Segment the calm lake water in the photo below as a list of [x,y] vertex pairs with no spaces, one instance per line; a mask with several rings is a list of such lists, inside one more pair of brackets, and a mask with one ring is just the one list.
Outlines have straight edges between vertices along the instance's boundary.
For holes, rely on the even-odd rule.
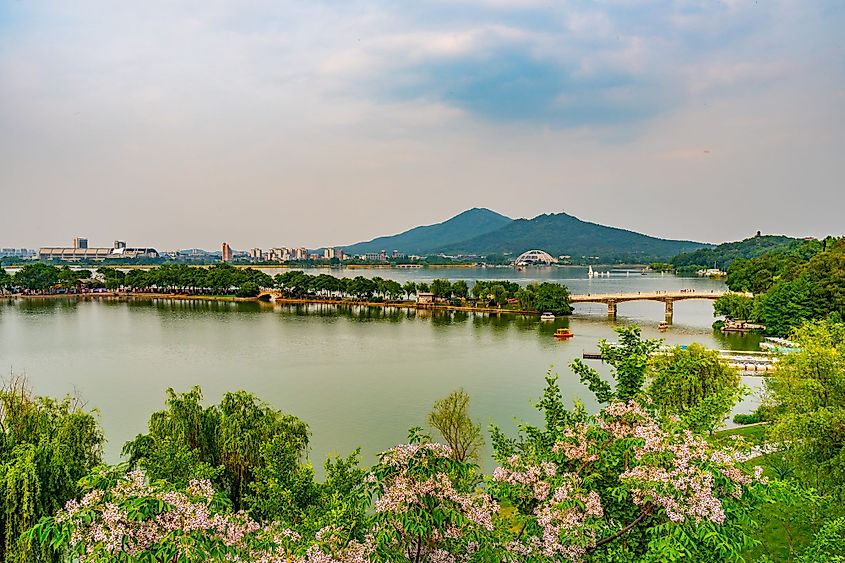
[[[485,425],[493,422],[513,432],[516,419],[534,422],[541,420],[533,406],[543,390],[545,373],[551,368],[559,374],[565,397],[596,406],[567,365],[585,351],[595,351],[597,340],[616,338],[604,305],[579,305],[574,316],[542,324],[537,318],[376,308],[160,300],[130,302],[57,300],[0,300],[0,367],[8,373],[25,374],[37,393],[51,395],[78,394],[99,411],[107,439],[106,458],[118,462],[122,443],[144,430],[150,412],[162,407],[167,386],[182,391],[199,384],[208,402],[215,402],[228,390],[245,389],[257,394],[270,404],[308,421],[313,435],[310,459],[319,467],[329,453],[346,454],[360,445],[368,464],[377,453],[405,439],[409,426],[422,425],[433,402],[461,386],[472,396],[471,413]],[[694,289],[698,292],[723,291],[723,283],[706,279],[616,274],[588,282],[583,268],[552,268],[516,272],[512,269],[456,270],[333,270],[334,275],[377,275],[402,281],[442,277],[472,279],[502,278],[527,282],[550,278],[566,284],[573,293]],[[664,334],[656,329],[663,316],[662,302],[621,303],[617,323],[639,323],[645,335],[676,343],[700,342],[712,348],[757,349],[757,337],[724,336],[714,331],[711,301],[676,302],[673,327]],[[566,342],[556,342],[551,333],[560,326],[569,326],[577,336]],[[738,411],[749,411],[757,398],[750,397]],[[746,377],[746,383],[759,388],[760,380]],[[599,361],[592,364],[606,373]]]

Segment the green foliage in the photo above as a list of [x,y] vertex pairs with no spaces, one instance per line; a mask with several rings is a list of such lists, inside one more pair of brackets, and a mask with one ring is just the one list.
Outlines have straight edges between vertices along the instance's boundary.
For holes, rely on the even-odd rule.
[[769,379],[766,399],[767,415],[773,419],[772,436],[797,474],[807,483],[841,497],[845,492],[845,324],[821,321],[804,324],[793,336],[801,350],[781,356],[777,368]]
[[566,287],[560,284],[547,282],[543,282],[536,287],[536,293],[535,310],[540,311],[547,311],[557,315],[567,315],[572,313],[572,308],[569,303],[569,293]]
[[451,296],[452,292],[452,287],[450,282],[446,279],[434,279],[431,283],[430,291],[433,294],[435,298],[447,298]]
[[845,517],[841,517],[828,521],[816,535],[811,545],[806,548],[796,560],[796,563],[841,563],[845,562]]
[[714,303],[714,315],[722,315],[729,319],[740,320],[744,320],[753,322],[757,322],[754,298],[741,294],[732,292],[720,296]]
[[613,400],[626,401],[639,397],[645,382],[649,358],[659,347],[662,341],[654,339],[642,340],[639,327],[634,325],[627,327],[614,328],[620,338],[616,345],[603,340],[598,343],[603,360],[614,368],[612,376],[616,383],[615,389],[612,389],[609,383],[601,378],[599,373],[579,359],[573,360],[570,367],[588,387],[600,403],[608,403]]
[[[308,426],[299,419],[276,410],[244,391],[224,394],[220,404],[203,408],[201,390],[196,386],[190,391],[180,394],[167,390],[166,410],[151,414],[147,435],[139,435],[124,446],[124,453],[129,455],[130,465],[142,468],[152,479],[166,481],[178,487],[184,487],[191,479],[210,478],[218,488],[226,493],[236,509],[255,507],[264,516],[297,518],[296,511],[308,504],[313,497],[310,467],[299,464],[308,446]],[[290,498],[279,502],[266,500],[268,495],[281,490],[289,491]]]
[[40,518],[54,514],[65,502],[76,497],[79,492],[77,481],[89,472],[100,460],[103,437],[94,415],[83,410],[78,402],[70,398],[59,401],[48,398],[32,396],[22,379],[15,378],[0,390],[0,493],[2,500],[2,511],[0,515],[0,561],[11,563],[36,563],[61,561],[61,553],[52,547],[20,536],[38,522]]
[[32,263],[24,266],[15,274],[13,282],[15,286],[28,290],[35,291],[44,291],[49,289],[60,282],[59,274],[60,269],[43,263]]
[[[669,424],[658,426],[648,413],[633,401],[625,403],[615,402],[598,414],[590,415],[578,403],[572,411],[566,409],[555,377],[548,376],[546,389],[538,408],[543,412],[545,425],[541,427],[522,425],[520,437],[508,438],[496,427],[491,428],[496,459],[510,470],[497,470],[499,477],[492,487],[498,500],[515,508],[518,514],[511,518],[511,529],[518,531],[518,536],[542,535],[544,542],[549,541],[545,533],[541,498],[545,485],[538,484],[538,479],[551,483],[551,491],[560,485],[566,491],[580,490],[579,497],[585,500],[575,509],[567,508],[567,518],[580,519],[590,514],[579,516],[590,497],[601,500],[601,520],[585,519],[586,533],[594,539],[583,544],[587,561],[665,561],[742,560],[742,553],[756,544],[749,532],[753,527],[751,513],[767,495],[765,484],[749,484],[739,498],[724,494],[718,502],[726,515],[722,522],[679,518],[663,512],[659,505],[641,501],[647,485],[630,482],[629,476],[635,474],[664,475],[657,480],[669,487],[698,477],[681,477],[680,473],[689,470],[691,461],[725,459],[724,453],[705,453],[709,448],[703,439]],[[697,471],[705,471],[718,483],[717,489],[727,491],[735,488],[726,477],[735,474],[736,468],[722,470],[706,461]],[[665,498],[668,489],[662,489],[656,498]],[[577,535],[567,540],[576,544],[580,541]],[[634,469],[639,463],[651,469]],[[558,476],[567,476],[563,482],[557,481]],[[527,557],[526,561],[547,561]],[[501,491],[502,482],[510,484]],[[678,500],[676,507],[687,501]]]
[[742,384],[738,371],[723,362],[716,351],[707,349],[699,344],[692,344],[684,349],[678,346],[664,353],[654,355],[649,364],[647,393],[659,413],[666,417],[678,417],[684,426],[696,432],[712,432],[722,424],[734,406],[748,391]]
[[845,313],[845,239],[829,238],[819,241],[799,241],[749,260],[736,260],[728,270],[727,284],[732,291],[751,291],[757,295],[753,302],[744,301],[738,296],[726,295],[714,303],[715,313],[741,319],[764,323],[768,333],[785,335],[805,321],[825,318],[832,315],[841,319]]
[[735,424],[743,425],[756,424],[764,421],[764,417],[760,413],[755,411],[754,413],[747,414],[739,413],[734,416],[732,420]]
[[431,411],[428,415],[428,424],[438,431],[452,450],[452,456],[459,461],[477,460],[480,450],[484,442],[480,426],[469,417],[469,405],[470,397],[462,388],[451,393],[446,397],[435,402]]
[[253,297],[257,296],[260,292],[260,287],[255,283],[250,281],[246,281],[241,285],[236,293],[236,297]]
[[793,248],[801,243],[801,241],[783,236],[760,236],[750,238],[740,241],[720,244],[714,248],[704,248],[678,255],[671,259],[671,265],[677,268],[690,267],[697,268],[716,268],[725,269],[738,260],[754,258],[770,252]]

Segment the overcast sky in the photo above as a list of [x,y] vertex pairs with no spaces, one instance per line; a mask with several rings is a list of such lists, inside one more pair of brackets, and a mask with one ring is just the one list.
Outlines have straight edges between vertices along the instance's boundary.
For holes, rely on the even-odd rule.
[[564,211],[587,220],[666,237],[718,242],[743,238],[756,232],[808,235],[845,234],[845,2],[805,0],[569,1],[562,0],[266,1],[0,1],[0,246],[66,245],[74,235],[88,236],[92,245],[110,245],[114,239],[166,249],[192,247],[218,248],[224,239],[237,248],[350,243],[440,221],[471,207],[487,207],[515,218]]

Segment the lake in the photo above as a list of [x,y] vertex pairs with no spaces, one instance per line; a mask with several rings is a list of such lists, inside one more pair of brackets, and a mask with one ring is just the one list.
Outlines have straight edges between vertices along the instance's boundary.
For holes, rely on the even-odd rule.
[[[461,386],[472,396],[471,412],[485,426],[493,422],[513,432],[516,419],[539,423],[540,418],[533,405],[542,393],[545,373],[553,367],[567,400],[582,400],[591,409],[597,407],[588,392],[566,366],[585,351],[595,351],[598,339],[616,339],[604,305],[578,305],[574,316],[544,323],[533,317],[322,305],[286,306],[253,302],[184,301],[165,299],[138,301],[53,299],[0,301],[0,365],[7,374],[25,374],[36,393],[59,396],[74,392],[99,411],[107,440],[106,459],[117,462],[123,442],[144,431],[150,413],[162,407],[167,386],[182,391],[200,384],[207,402],[216,402],[228,390],[247,389],[272,405],[306,420],[312,431],[310,459],[319,469],[328,453],[346,454],[360,445],[367,463],[374,462],[376,453],[404,440],[409,427],[423,424],[433,402]],[[687,288],[702,292],[725,290],[722,282],[702,278],[616,273],[607,278],[586,279],[586,270],[578,268],[530,268],[522,272],[498,269],[381,270],[332,270],[333,275],[376,275],[401,281],[435,279],[510,279],[525,282],[549,280],[565,283],[573,293],[646,292]],[[673,327],[663,334],[656,329],[663,316],[662,302],[620,303],[617,324],[638,323],[646,336],[684,344],[700,342],[712,348],[757,349],[758,336],[726,336],[712,330],[712,301],[676,302]],[[577,336],[559,343],[552,336],[555,328],[568,326]],[[748,412],[758,399],[751,397],[737,410]],[[746,383],[759,389],[760,379],[746,377]],[[482,464],[490,470],[489,451]],[[591,364],[607,374],[600,361]]]

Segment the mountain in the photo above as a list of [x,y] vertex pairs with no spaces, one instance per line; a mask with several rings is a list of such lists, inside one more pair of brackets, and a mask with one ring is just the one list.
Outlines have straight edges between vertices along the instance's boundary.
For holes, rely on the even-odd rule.
[[650,261],[666,260],[678,254],[710,246],[702,243],[688,241],[660,239],[623,229],[605,226],[581,220],[565,213],[539,215],[532,219],[520,219],[512,221],[498,229],[455,243],[451,243],[435,248],[435,252],[447,254],[488,254],[509,253],[515,256],[529,249],[542,249],[553,255],[570,255],[576,261],[584,257],[596,257],[600,260],[616,262],[629,261],[642,263]]
[[799,246],[803,241],[786,236],[774,235],[760,235],[740,241],[720,244],[714,248],[705,248],[681,254],[672,258],[671,262],[676,268],[683,267],[695,268],[706,267],[716,267],[725,270],[737,259],[749,259],[758,257],[770,252],[788,251]]
[[361,242],[344,247],[345,252],[352,254],[360,254],[373,252],[398,250],[406,254],[425,254],[438,247],[453,245],[474,237],[495,231],[512,222],[511,218],[505,216],[484,208],[472,208],[444,222],[432,225],[417,227],[396,235],[380,237],[366,242]]

